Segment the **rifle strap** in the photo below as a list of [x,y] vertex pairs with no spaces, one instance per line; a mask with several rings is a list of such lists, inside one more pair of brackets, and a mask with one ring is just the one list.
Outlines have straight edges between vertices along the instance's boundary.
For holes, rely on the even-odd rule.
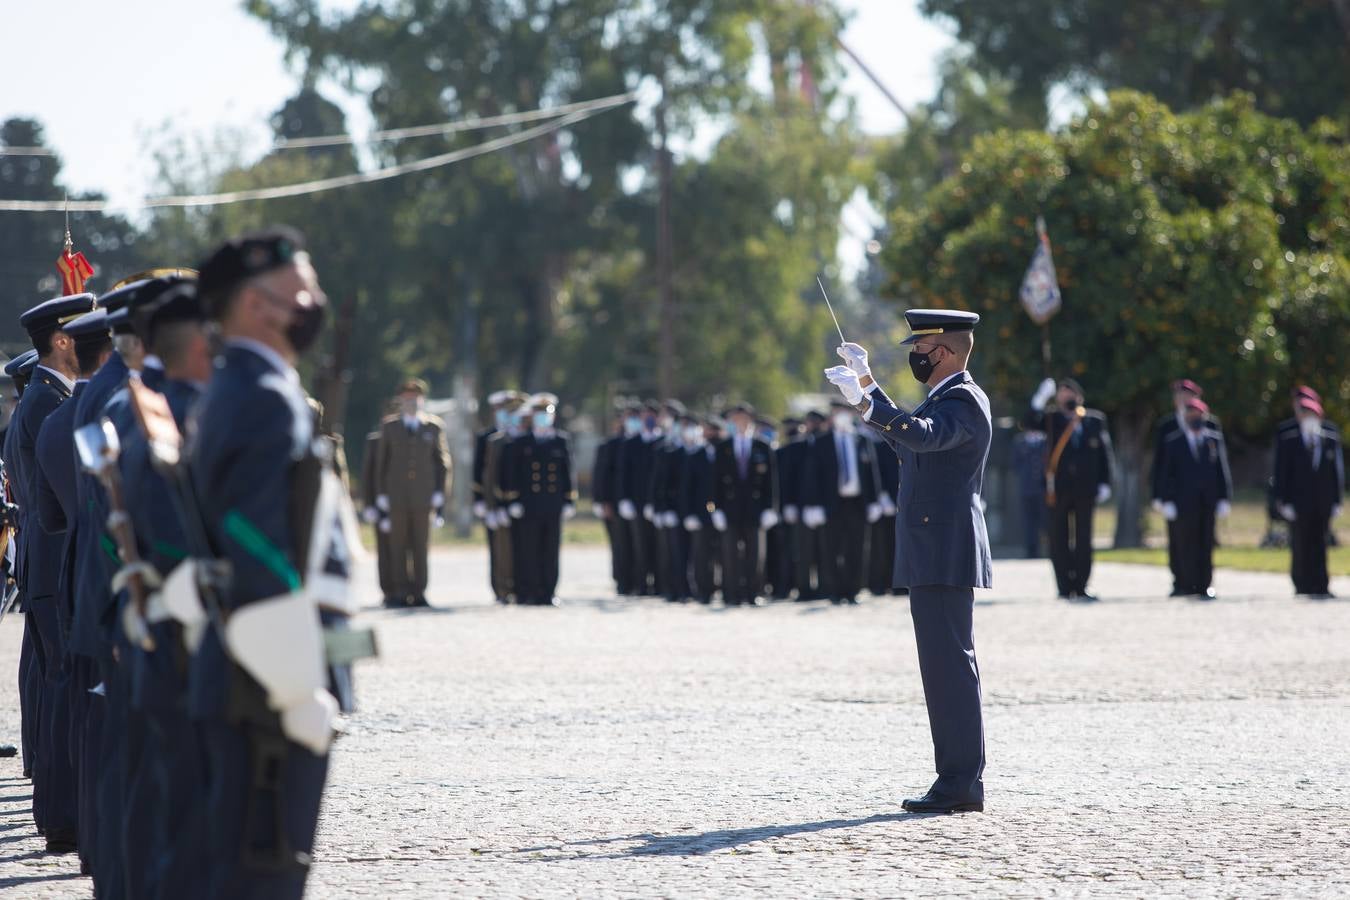
[[1081,424],[1085,411],[1082,407],[1078,407],[1073,417],[1061,433],[1048,458],[1046,472],[1047,494],[1046,501],[1048,507],[1054,507],[1056,501],[1055,482],[1055,476],[1059,463],[1068,443]]

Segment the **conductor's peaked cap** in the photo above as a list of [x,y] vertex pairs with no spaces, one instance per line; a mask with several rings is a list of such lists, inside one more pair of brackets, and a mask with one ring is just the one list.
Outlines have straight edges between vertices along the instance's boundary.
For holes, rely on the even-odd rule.
[[905,312],[906,320],[912,334],[900,343],[907,346],[925,338],[937,336],[949,333],[973,330],[980,320],[980,316],[976,313],[954,310],[912,309]]

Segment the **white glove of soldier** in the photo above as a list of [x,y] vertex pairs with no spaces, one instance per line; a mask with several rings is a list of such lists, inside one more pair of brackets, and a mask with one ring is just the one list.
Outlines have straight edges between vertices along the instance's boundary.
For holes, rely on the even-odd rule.
[[1331,514],[1331,518],[1337,518],[1341,515],[1342,511],[1342,506],[1339,504],[1337,504],[1332,507]]
[[1096,503],[1103,504],[1107,502],[1110,498],[1112,493],[1111,485],[1103,483],[1098,486],[1096,498]]
[[678,527],[680,523],[679,518],[677,513],[673,511],[668,511],[662,514],[662,525],[666,528],[674,528]]
[[509,516],[513,519],[521,519],[524,513],[524,509],[522,504],[518,502],[509,505],[507,509]]
[[862,402],[864,394],[857,374],[845,366],[836,366],[825,370],[825,374],[828,380],[838,388],[846,401],[851,405],[856,405]]
[[890,517],[896,516],[898,511],[894,501],[889,494],[883,494],[879,499],[883,516]]
[[628,521],[632,521],[636,519],[637,515],[635,506],[631,500],[623,499],[619,501],[618,510],[620,517]]
[[1177,505],[1173,502],[1168,501],[1162,504],[1162,514],[1166,521],[1171,522],[1176,521],[1178,514]]
[[725,513],[721,510],[714,510],[711,515],[712,523],[715,529],[720,532],[726,532],[728,525]]
[[796,524],[799,517],[799,510],[797,506],[793,505],[785,505],[782,512],[783,520],[788,524]]
[[879,503],[872,503],[867,505],[866,516],[866,521],[870,524],[874,524],[880,520],[883,514],[881,504]]
[[382,512],[388,513],[390,510],[390,501],[388,495],[378,495],[375,504],[378,509]]
[[592,502],[592,513],[598,518],[603,520],[608,518],[608,515],[605,504],[598,502]]
[[655,510],[653,504],[647,504],[643,506],[642,514],[644,519],[655,524]]
[[827,518],[823,507],[814,506],[804,508],[802,515],[802,521],[808,528],[815,529],[820,527],[826,524]]
[[374,524],[379,521],[380,515],[379,510],[373,506],[369,506],[364,509],[362,515],[363,520],[368,524]]
[[1278,509],[1282,518],[1289,522],[1295,521],[1297,517],[1296,512],[1292,504],[1281,504]]
[[445,504],[445,496],[443,492],[438,491],[433,493],[430,505],[434,508],[442,508]]
[[1215,514],[1217,518],[1224,519],[1230,516],[1231,510],[1231,503],[1227,500],[1219,500],[1216,506]]
[[439,507],[433,511],[432,520],[433,527],[439,529],[445,526],[444,509]]
[[766,531],[775,527],[779,521],[779,517],[776,511],[772,509],[766,509],[761,513],[760,522],[760,529]]
[[498,527],[497,511],[490,509],[486,511],[486,512],[483,518],[484,526],[490,531],[495,531]]
[[697,532],[701,530],[702,526],[701,522],[697,516],[690,515],[684,518],[683,522],[683,526],[686,531],[693,532]]
[[569,502],[562,507],[562,519],[565,521],[575,518],[576,512],[575,506]]
[[837,355],[844,361],[848,368],[852,371],[861,379],[871,374],[868,364],[868,353],[862,346],[851,342],[845,342],[836,349]]
[[1159,514],[1162,514],[1163,510],[1163,501],[1155,497],[1151,502],[1152,509]]
[[381,518],[377,526],[379,531],[384,534],[389,534],[392,529],[392,524],[390,518]]
[[486,503],[483,501],[475,501],[472,508],[473,514],[476,518],[485,519],[488,511]]
[[1032,407],[1037,410],[1042,410],[1054,395],[1056,391],[1057,387],[1055,380],[1047,377],[1039,385],[1031,400]]

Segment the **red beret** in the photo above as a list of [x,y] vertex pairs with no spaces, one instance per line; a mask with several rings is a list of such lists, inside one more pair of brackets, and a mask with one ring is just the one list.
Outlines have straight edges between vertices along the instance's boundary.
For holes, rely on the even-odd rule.
[[1292,395],[1295,400],[1306,399],[1313,401],[1320,404],[1320,396],[1315,390],[1308,386],[1304,385],[1300,385],[1293,390]]
[[1323,408],[1318,400],[1306,397],[1300,397],[1297,402],[1298,406],[1315,414],[1320,418],[1323,417]]
[[1190,379],[1182,379],[1173,383],[1172,388],[1173,391],[1186,391],[1198,397],[1203,395],[1203,389],[1194,381]]
[[1209,407],[1205,402],[1197,397],[1192,397],[1186,402],[1185,407],[1188,410],[1195,410],[1205,415],[1209,415]]

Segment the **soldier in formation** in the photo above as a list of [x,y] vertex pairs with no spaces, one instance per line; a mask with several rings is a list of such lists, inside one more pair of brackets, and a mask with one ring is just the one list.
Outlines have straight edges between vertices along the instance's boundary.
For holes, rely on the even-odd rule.
[[322,438],[295,367],[320,336],[326,302],[300,234],[274,227],[227,241],[194,270],[158,269],[127,279],[102,296],[75,294],[35,304],[19,318],[34,344],[31,372],[19,361],[9,375],[27,384],[5,436],[3,458],[14,511],[12,576],[25,614],[25,643],[20,668],[25,774],[33,779],[33,820],[50,853],[77,853],[99,897],[300,897],[304,890],[338,713],[353,707],[350,663],[373,652],[369,635],[349,628],[354,602],[347,584],[355,520],[330,443]]

